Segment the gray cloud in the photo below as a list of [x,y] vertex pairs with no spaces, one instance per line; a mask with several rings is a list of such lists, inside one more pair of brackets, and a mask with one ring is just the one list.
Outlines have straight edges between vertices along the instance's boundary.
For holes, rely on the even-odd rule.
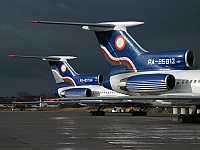
[[[150,51],[160,51],[189,48],[195,52],[197,58],[200,57],[199,47],[200,33],[200,8],[200,1],[182,0],[169,0],[165,1],[155,0],[100,0],[86,0],[82,1],[74,0],[9,0],[5,1],[0,1],[0,62],[1,66],[0,81],[0,96],[11,96],[16,95],[18,91],[23,90],[33,94],[48,92],[56,87],[54,80],[49,68],[48,63],[39,60],[15,59],[8,58],[7,55],[12,53],[24,55],[40,55],[44,56],[51,55],[72,55],[79,58],[70,62],[77,72],[86,74],[91,73],[100,73],[106,76],[109,72],[109,67],[105,60],[95,36],[93,32],[89,31],[85,31],[78,27],[72,27],[48,25],[30,24],[26,22],[29,20],[43,20],[64,21],[87,22],[120,21],[134,20],[139,21],[145,21],[145,25],[129,28],[128,31],[144,48]],[[200,60],[196,59],[196,64],[200,67]]]

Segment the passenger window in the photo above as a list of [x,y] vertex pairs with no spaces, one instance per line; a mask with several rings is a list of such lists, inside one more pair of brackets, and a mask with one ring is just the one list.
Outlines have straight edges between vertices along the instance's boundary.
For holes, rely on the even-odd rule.
[[194,80],[194,82],[195,84],[197,80]]
[[200,83],[200,80],[198,80],[198,83]]
[[190,83],[192,83],[192,80],[190,80]]

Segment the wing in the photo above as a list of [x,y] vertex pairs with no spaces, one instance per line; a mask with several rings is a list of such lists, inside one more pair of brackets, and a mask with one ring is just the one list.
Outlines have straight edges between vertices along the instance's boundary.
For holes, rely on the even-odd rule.
[[41,102],[40,101],[34,102],[19,102],[17,103],[24,104],[38,104],[40,103],[55,104],[63,103],[68,104],[77,104],[91,106],[97,105],[98,106],[117,106],[126,107],[124,106],[131,107],[170,107],[174,106],[181,107],[188,107],[193,106],[200,105],[200,95],[198,94],[185,93],[179,94],[173,93],[175,94],[152,95],[138,96],[128,96],[108,97],[77,97],[61,98],[45,99]]
[[198,94],[184,93],[186,94],[178,94],[174,93],[176,94],[171,94],[155,95],[135,96],[129,96],[109,97],[90,97],[64,98],[57,98],[57,100],[51,102],[63,103],[67,103],[71,102],[84,104],[88,105],[90,104],[109,105],[109,104],[123,106],[145,106],[149,107],[153,106],[164,107],[170,106],[168,107],[175,106],[182,106],[187,107],[196,105],[200,105],[200,95]]
[[150,100],[174,100],[172,101],[177,100],[199,100],[200,102],[200,95],[198,94],[192,94],[188,95],[184,94],[185,95],[181,94],[180,95],[174,94],[165,94],[161,95],[153,95],[137,96],[121,96],[115,97],[117,96],[111,97],[112,96],[106,97],[76,97],[62,98],[58,98],[55,100],[139,100],[143,101]]

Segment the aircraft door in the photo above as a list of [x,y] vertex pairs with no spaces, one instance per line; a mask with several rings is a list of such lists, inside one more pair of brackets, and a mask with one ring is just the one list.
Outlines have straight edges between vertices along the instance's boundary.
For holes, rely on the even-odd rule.
[[180,80],[176,80],[176,84],[175,89],[176,92],[180,92],[181,90],[181,81]]

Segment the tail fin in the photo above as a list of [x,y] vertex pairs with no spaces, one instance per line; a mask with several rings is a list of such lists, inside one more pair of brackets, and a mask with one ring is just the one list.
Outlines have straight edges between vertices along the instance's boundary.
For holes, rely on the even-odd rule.
[[51,69],[52,72],[55,79],[56,83],[61,84],[59,83],[64,83],[66,87],[67,86],[76,86],[76,81],[75,83],[74,77],[78,75],[74,70],[69,64],[67,61],[68,60],[77,58],[78,57],[68,56],[50,56],[46,57],[36,56],[29,56],[13,55],[9,55],[9,57],[13,57],[28,58],[34,58],[41,59],[45,61],[48,61],[50,65]]
[[132,26],[144,24],[144,22],[136,22],[132,21],[120,22],[115,22],[93,23],[85,23],[63,22],[39,21],[28,21],[31,23],[55,24],[61,25],[82,26],[82,28],[86,30],[90,30],[94,31],[100,44],[101,48],[106,59],[110,65],[111,69],[110,75],[121,73],[130,72],[141,72],[146,71],[165,70],[175,70],[182,69],[186,70],[193,66],[194,62],[194,53],[188,49],[171,51],[167,52],[156,52],[152,53],[146,51],[127,33],[126,28]]
[[[75,82],[74,77],[78,75],[70,65],[70,64],[66,61],[70,59],[74,59],[77,57],[67,56],[50,56],[48,57],[44,59],[42,59],[48,61],[51,67],[51,70],[55,79],[56,83],[65,83],[66,86],[76,86],[76,80]],[[55,58],[59,60],[56,61],[54,60]]]
[[137,72],[137,68],[135,60],[139,55],[145,52],[145,50],[131,38],[131,36],[126,32],[125,31],[113,30],[114,31],[96,32],[95,33],[96,35],[103,53],[111,68],[111,72],[112,74],[126,72]]
[[114,25],[113,29],[109,29],[109,31],[105,26],[104,28],[100,30],[96,27],[92,27],[92,29],[89,25],[88,27],[83,27],[84,29],[93,30],[95,33],[100,44],[103,53],[111,68],[111,74],[121,73],[128,72],[137,72],[137,68],[138,64],[137,65],[136,59],[137,57],[145,52],[146,52],[126,31],[126,27],[139,25],[144,23],[142,22],[106,22],[100,24],[109,24]]
[[106,59],[110,65],[111,69],[111,74],[121,73],[128,72],[137,72],[137,67],[142,65],[140,61],[136,60],[137,56],[141,55],[141,54],[147,52],[127,33],[126,29],[127,27],[139,25],[144,24],[144,22],[127,21],[125,22],[115,22],[93,23],[83,23],[65,22],[61,22],[41,21],[29,21],[29,23],[35,23],[52,24],[65,25],[82,26],[82,28],[86,30],[90,30],[94,31],[97,37],[104,55]]

